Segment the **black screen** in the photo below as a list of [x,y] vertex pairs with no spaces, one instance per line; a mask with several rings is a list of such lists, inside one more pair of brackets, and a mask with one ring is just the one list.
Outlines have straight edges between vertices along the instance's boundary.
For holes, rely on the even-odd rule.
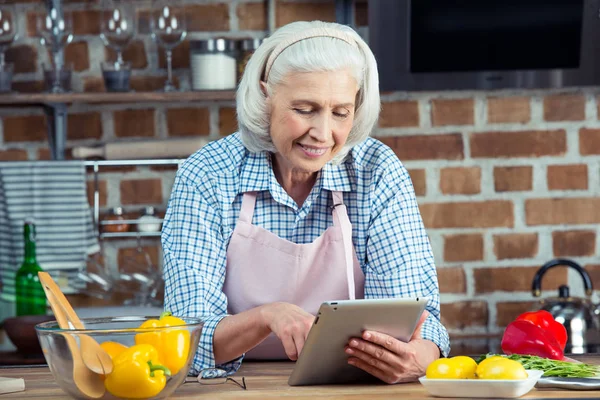
[[579,68],[583,9],[583,0],[415,0],[411,2],[410,72],[442,72],[549,69],[556,68]]

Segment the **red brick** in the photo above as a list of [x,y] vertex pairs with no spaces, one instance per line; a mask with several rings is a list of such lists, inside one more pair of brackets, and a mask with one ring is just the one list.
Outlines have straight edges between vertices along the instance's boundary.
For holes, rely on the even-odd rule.
[[31,115],[27,116],[3,117],[4,133],[4,142],[24,142],[47,141],[47,124],[45,116],[41,115]]
[[579,121],[585,119],[585,96],[578,94],[558,94],[544,97],[544,120],[549,121]]
[[120,197],[121,201],[120,204],[127,205],[150,204],[162,204],[163,199],[162,192],[161,179],[136,179],[134,180],[122,180],[120,183]]
[[101,12],[98,10],[90,10],[89,9],[85,10],[73,11],[73,31],[74,35],[99,35],[101,31]]
[[449,262],[474,261],[483,260],[484,246],[483,234],[456,234],[454,235],[444,235],[444,261]]
[[579,132],[579,148],[580,154],[585,155],[595,155],[600,154],[600,129],[595,129],[581,128]]
[[444,194],[476,194],[481,192],[481,169],[478,167],[450,167],[448,168],[442,168],[440,172],[440,191]]
[[402,161],[413,160],[443,159],[450,160],[459,160],[464,159],[462,134],[457,133],[452,133],[448,134],[418,135],[391,137],[378,137],[378,139],[389,146]]
[[500,302],[496,304],[496,326],[504,328],[518,317],[522,313],[534,310],[536,302],[524,302],[521,301],[517,302]]
[[354,8],[355,14],[355,22],[356,26],[368,26],[368,1],[356,1],[354,2],[355,10]]
[[513,227],[514,221],[513,205],[511,201],[503,200],[488,200],[490,201],[474,202],[432,203],[420,205],[420,209],[425,226],[432,229],[441,228],[478,228],[501,227]]
[[37,71],[37,66],[36,61],[38,56],[36,47],[28,45],[15,45],[8,48],[5,54],[6,62],[14,64],[13,71],[15,74],[22,73],[32,73]]
[[[107,203],[107,180],[99,180],[98,183],[99,203],[99,207],[106,207]],[[94,181],[87,181],[86,184],[88,202],[91,207],[93,207],[94,201]]]
[[114,126],[115,136],[120,137],[153,137],[155,128],[154,113],[153,109],[133,109],[128,110],[119,110],[114,112]]
[[538,233],[521,233],[523,234],[514,233],[510,234],[501,234],[493,236],[494,244],[494,253],[498,260],[508,259],[533,258],[538,254]]
[[37,155],[36,160],[51,160],[52,158],[51,153],[49,148],[41,148],[37,150]]
[[462,267],[447,267],[445,268],[437,268],[437,275],[440,289],[440,293],[466,293],[466,280],[465,273]]
[[42,92],[45,88],[43,81],[14,81],[13,79],[12,86],[12,90],[16,92],[23,93],[37,93]]
[[268,29],[267,20],[267,11],[264,1],[259,3],[242,3],[238,4],[236,11],[238,19],[238,25],[240,30],[251,30],[264,31]]
[[[473,270],[475,285],[475,294],[482,294],[500,291],[511,292],[530,292],[533,279],[540,266],[526,266],[524,267],[507,267],[485,268],[476,268]],[[556,290],[561,285],[567,283],[567,268],[557,267],[548,271],[544,276],[542,290]]]
[[477,158],[530,157],[535,157],[555,155],[563,155],[566,151],[566,133],[564,129],[558,130],[538,131],[504,132],[493,132],[473,133],[470,138],[471,150],[472,157]]
[[68,114],[67,127],[67,138],[70,140],[95,139],[100,139],[102,136],[102,129],[101,114],[98,112],[85,112],[87,113]]
[[516,166],[512,167],[494,167],[494,186],[496,192],[523,191],[527,191],[532,190],[533,182],[533,170],[531,166]]
[[235,132],[238,130],[238,127],[236,115],[236,109],[232,107],[221,107],[219,110],[219,135],[225,136]]
[[0,150],[0,161],[27,161],[28,159],[28,154],[26,150],[22,149],[7,149],[3,150]]
[[488,307],[487,302],[483,301],[463,301],[461,302],[455,302],[451,304],[441,304],[441,323],[448,329],[453,329],[462,330],[466,328],[481,327],[487,327],[489,318]]
[[[172,52],[172,68],[175,69],[190,68],[190,56],[189,41],[186,40],[179,44]],[[167,69],[166,54],[164,51],[158,51],[159,68],[163,69]]]
[[73,42],[66,46],[64,53],[65,63],[68,65],[72,65],[74,71],[79,72],[87,70],[90,68],[90,65],[88,53],[88,45],[86,41],[79,41],[77,42]]
[[494,97],[487,100],[488,112],[488,123],[525,123],[530,121],[531,117],[530,97]]
[[[52,156],[49,148],[47,147],[43,147],[45,148],[39,148],[37,151],[37,155],[36,160],[52,160]],[[66,148],[68,149],[65,149],[64,158],[66,160],[72,160],[74,159],[70,148]]]
[[556,231],[552,232],[553,248],[553,252],[555,256],[591,256],[595,254],[595,249],[596,235],[595,231],[587,230],[579,231],[573,230],[571,231]]
[[379,119],[379,126],[383,128],[392,127],[418,127],[420,123],[418,103],[417,101],[397,101],[393,102],[386,102],[382,103],[382,108]]
[[416,196],[426,196],[426,173],[425,169],[409,169],[408,172],[411,178],[414,190]]
[[434,126],[453,125],[474,125],[474,99],[435,99],[431,101],[431,113],[432,123]]
[[[144,69],[148,66],[148,62],[144,42],[141,40],[132,40],[127,47],[123,50],[123,57],[124,61],[131,63],[131,69]],[[116,61],[117,57],[117,54],[114,50],[107,46],[105,46],[105,57],[107,61]],[[159,54],[163,53],[162,50]]]
[[209,135],[210,131],[210,114],[208,108],[176,108],[172,109],[167,109],[166,114],[168,130],[169,136],[188,136]]
[[[152,92],[164,89],[164,87],[167,79],[165,74],[165,76],[132,76],[130,79],[130,83],[131,89],[137,92]],[[176,87],[178,87],[178,79],[175,75],[173,78],[173,82]]]
[[335,4],[333,0],[318,1],[296,2],[277,0],[275,11],[276,15],[276,26],[280,27],[294,21],[308,21],[319,20],[329,22],[335,22],[336,18],[335,13]]
[[526,221],[527,225],[550,225],[573,224],[595,224],[600,223],[600,198],[544,198],[540,199],[525,199]]
[[593,287],[597,290],[598,287],[600,287],[600,265],[596,264],[590,264],[592,265],[587,265],[586,264],[585,269],[588,273],[589,274],[592,281]]
[[578,164],[576,165],[552,165],[547,167],[547,182],[549,190],[588,190],[588,173],[586,164]]
[[83,79],[82,77],[84,89],[83,87],[84,92],[106,92],[102,76],[101,77],[84,77]]

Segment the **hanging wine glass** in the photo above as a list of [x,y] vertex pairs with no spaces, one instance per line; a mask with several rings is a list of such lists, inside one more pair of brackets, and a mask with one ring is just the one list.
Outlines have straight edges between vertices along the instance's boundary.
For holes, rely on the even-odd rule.
[[160,0],[155,2],[151,13],[150,24],[152,38],[157,44],[165,49],[167,65],[167,79],[163,91],[168,92],[177,91],[172,79],[172,50],[184,40],[187,34],[185,16],[183,8],[177,6],[174,1]]
[[115,69],[122,69],[124,63],[122,53],[132,40],[135,31],[134,20],[134,10],[131,0],[104,0],[103,5],[101,25],[101,38],[105,45],[113,49],[117,54],[117,60],[115,64]]
[[52,83],[50,91],[54,93],[62,93],[66,91],[64,83],[70,81],[70,72],[64,67],[61,55],[62,51],[66,45],[72,41],[73,37],[73,29],[72,14],[67,12],[61,12],[59,8],[50,7],[46,13],[40,15],[37,19],[36,27],[41,44],[47,47],[52,54],[54,69],[46,72],[51,75]]
[[0,6],[0,70],[5,66],[5,53],[8,48],[17,38],[17,21],[16,14],[13,7],[9,6]]

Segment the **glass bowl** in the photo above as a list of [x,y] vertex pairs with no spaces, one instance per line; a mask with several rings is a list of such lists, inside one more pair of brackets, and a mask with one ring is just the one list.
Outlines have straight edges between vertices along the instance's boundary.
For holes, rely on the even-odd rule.
[[[196,352],[203,324],[200,319],[187,317],[180,317],[186,324],[179,326],[148,328],[142,329],[138,328],[148,319],[159,319],[158,316],[118,317],[81,319],[86,329],[82,330],[73,330],[60,329],[56,321],[47,322],[39,324],[35,327],[43,353],[54,379],[61,389],[74,398],[79,399],[87,399],[92,398],[79,389],[74,379],[74,363],[69,343],[79,343],[78,334],[84,334],[93,338],[106,349],[120,348],[119,344],[128,347],[136,345],[136,334],[151,334],[146,336],[146,340],[155,343],[159,343],[155,348],[167,342],[171,342],[189,334],[189,347],[187,358],[183,356],[179,361],[173,361],[173,352],[168,353],[167,358],[172,358],[167,362],[159,358],[160,364],[178,365],[179,370],[166,379],[166,384],[157,394],[143,397],[141,387],[137,386],[135,390],[135,395],[127,395],[116,393],[114,382],[119,380],[131,386],[135,371],[132,363],[123,368],[117,368],[117,363],[112,364],[114,368],[112,374],[104,375],[91,373],[95,386],[108,389],[100,396],[92,396],[98,399],[167,399],[184,382],[189,370]],[[120,355],[110,352],[113,361],[118,359]],[[114,383],[111,388],[109,381]],[[104,342],[117,342],[109,344]]]

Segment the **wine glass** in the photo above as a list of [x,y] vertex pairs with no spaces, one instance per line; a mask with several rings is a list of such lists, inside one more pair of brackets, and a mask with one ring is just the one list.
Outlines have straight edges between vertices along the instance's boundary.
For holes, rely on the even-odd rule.
[[134,35],[135,29],[133,16],[134,12],[133,5],[131,0],[103,0],[103,7],[101,25],[101,38],[105,45],[113,49],[117,54],[117,60],[115,64],[115,69],[121,69],[124,64],[122,53],[125,48],[129,45]]
[[8,48],[17,38],[17,18],[13,7],[9,6],[0,6],[0,70],[5,66],[5,52]]
[[52,55],[54,66],[54,77],[51,91],[54,93],[62,93],[66,91],[61,85],[61,74],[67,71],[63,71],[63,61],[61,57],[62,51],[66,45],[72,41],[73,37],[73,27],[72,14],[67,12],[63,12],[59,9],[52,7],[44,14],[40,15],[37,19],[37,31],[42,45],[46,46]]
[[151,35],[153,39],[157,44],[165,49],[167,65],[167,81],[165,82],[164,91],[169,92],[177,90],[172,81],[172,50],[184,40],[187,34],[186,27],[185,14],[183,8],[177,6],[174,1],[160,0],[155,2],[151,15],[150,21]]

